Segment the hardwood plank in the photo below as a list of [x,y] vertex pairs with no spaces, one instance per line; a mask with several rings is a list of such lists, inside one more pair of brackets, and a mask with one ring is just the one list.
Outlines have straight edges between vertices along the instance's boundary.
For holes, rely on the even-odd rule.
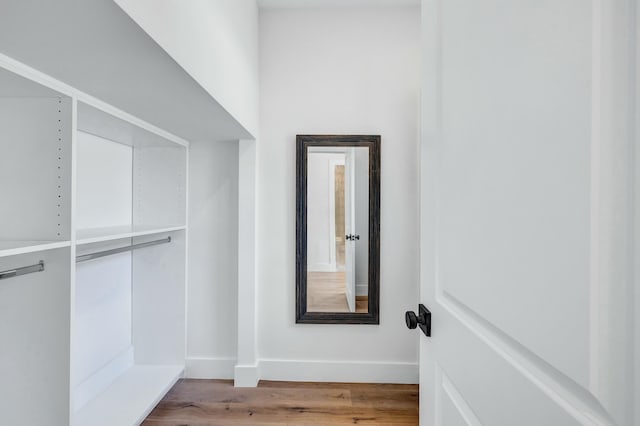
[[[219,421],[213,420],[202,422],[196,422],[190,421],[186,423],[183,421],[168,421],[164,420],[146,419],[142,426],[223,426],[227,425],[232,424],[227,421]],[[289,423],[271,422],[266,423],[260,422],[258,423],[254,422],[250,422],[251,426],[289,426]],[[247,424],[246,420],[242,421],[234,424]]]
[[[345,272],[308,272],[307,277],[307,306],[309,312],[349,312],[346,295],[346,281]],[[368,313],[368,296],[356,296],[356,313]]]
[[346,281],[345,272],[308,272],[307,277],[307,310],[310,312],[349,312],[346,295]]
[[229,404],[229,406],[248,405],[255,407],[268,406],[295,407],[303,405],[307,407],[352,406],[350,390],[346,389],[328,388],[308,389],[303,392],[294,388],[234,388],[231,382],[220,382],[204,380],[185,379],[172,388],[162,401],[181,401]]
[[391,423],[395,422],[406,423],[417,420],[417,412],[391,408],[331,407],[283,406],[249,406],[241,404],[207,403],[199,402],[195,403],[172,401],[162,401],[149,417],[153,418],[158,417],[168,420],[181,422],[200,421],[211,419],[218,421],[226,420],[230,424],[246,424],[256,422],[304,422],[317,424],[322,423],[348,423],[366,424]]
[[372,390],[377,389],[416,392],[418,391],[418,384],[400,384],[378,383],[356,383],[334,382],[294,382],[276,381],[260,380],[258,387],[277,387],[303,389],[318,388],[322,389],[322,388],[357,389]]
[[[157,420],[146,420],[143,424],[143,426],[223,426],[232,424],[243,425],[249,424],[252,426],[316,426],[328,424],[341,424],[339,423],[309,423],[307,422],[301,423],[297,421],[292,423],[268,422],[267,423],[261,422],[253,422],[247,423],[247,420],[238,421],[234,423],[230,423],[227,421],[221,421],[219,422],[214,420],[205,422],[181,422]],[[400,423],[396,421],[390,423],[374,423],[378,426],[415,426],[418,422]],[[341,423],[344,424],[355,424],[352,422],[347,423]]]
[[346,383],[324,383],[260,381],[258,388],[234,388],[232,381],[182,379],[172,389],[142,424],[149,426],[174,426],[259,425],[281,426],[288,425],[324,425],[337,424],[386,425],[418,425],[418,385]]
[[368,296],[356,296],[356,313],[367,313],[368,311]]
[[409,411],[415,410],[417,415],[419,400],[419,394],[418,390],[408,392],[404,391],[383,390],[375,391],[353,389],[350,390],[351,396],[351,402],[354,407],[366,407],[402,409]]

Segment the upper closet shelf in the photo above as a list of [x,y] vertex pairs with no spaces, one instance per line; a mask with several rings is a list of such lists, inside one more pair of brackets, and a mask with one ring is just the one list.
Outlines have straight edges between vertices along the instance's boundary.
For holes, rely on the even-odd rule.
[[186,226],[180,226],[159,227],[145,226],[121,226],[98,228],[84,229],[78,230],[76,236],[78,246],[79,245],[110,241],[119,239],[128,238],[178,231],[186,229]]
[[83,102],[78,102],[77,134],[76,205],[76,239],[79,245],[181,229],[186,225],[187,161],[187,148],[179,139],[167,137],[150,127],[143,127],[124,118]]
[[70,247],[70,241],[0,241],[0,257],[4,257],[42,251],[66,247]]
[[77,127],[79,131],[85,132],[94,135],[125,145],[135,147],[185,147],[189,145],[187,141],[109,105],[95,99],[85,98],[79,98]]

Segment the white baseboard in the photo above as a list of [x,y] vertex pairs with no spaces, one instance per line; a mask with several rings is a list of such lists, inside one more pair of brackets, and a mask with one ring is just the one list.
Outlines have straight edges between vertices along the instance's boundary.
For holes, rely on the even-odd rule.
[[233,379],[236,362],[236,358],[201,358],[191,357],[186,359],[186,378],[205,379]]
[[259,371],[259,364],[253,365],[236,365],[234,370],[234,387],[256,387],[260,378]]
[[364,283],[366,284],[356,284],[356,296],[367,296],[368,294],[368,284]]
[[193,358],[186,359],[186,377],[200,379],[234,379],[235,387],[255,387],[259,380],[290,381],[341,382],[386,383],[415,384],[419,379],[419,369],[417,363],[406,363],[354,361],[347,362],[341,361],[310,361],[267,359],[259,360],[258,365],[236,365],[236,358]]
[[419,367],[417,363],[407,363],[352,361],[348,362],[340,361],[301,361],[293,360],[261,359],[260,364],[260,379],[264,380],[287,381],[339,382],[383,383],[414,384],[419,383]]

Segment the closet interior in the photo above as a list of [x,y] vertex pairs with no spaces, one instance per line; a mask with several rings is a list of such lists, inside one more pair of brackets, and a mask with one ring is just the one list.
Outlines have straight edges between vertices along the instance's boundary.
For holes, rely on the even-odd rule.
[[0,336],[3,342],[0,358],[2,381],[0,385],[0,424],[95,425],[139,424],[160,399],[184,373],[186,278],[188,142],[69,87],[25,72],[0,68],[0,186]]

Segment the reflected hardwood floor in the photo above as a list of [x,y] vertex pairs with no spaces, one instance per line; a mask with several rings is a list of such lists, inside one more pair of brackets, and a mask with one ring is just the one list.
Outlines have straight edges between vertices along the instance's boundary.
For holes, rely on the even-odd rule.
[[143,426],[176,426],[253,425],[286,426],[347,424],[401,426],[418,425],[418,385],[366,384],[281,382],[261,381],[257,388],[234,388],[232,381],[181,379],[143,422]]
[[[307,272],[307,311],[312,312],[349,312],[345,290],[345,272]],[[368,312],[368,298],[365,296],[356,296],[356,313],[364,313]]]
[[356,296],[356,313],[367,313],[368,311],[368,296]]

